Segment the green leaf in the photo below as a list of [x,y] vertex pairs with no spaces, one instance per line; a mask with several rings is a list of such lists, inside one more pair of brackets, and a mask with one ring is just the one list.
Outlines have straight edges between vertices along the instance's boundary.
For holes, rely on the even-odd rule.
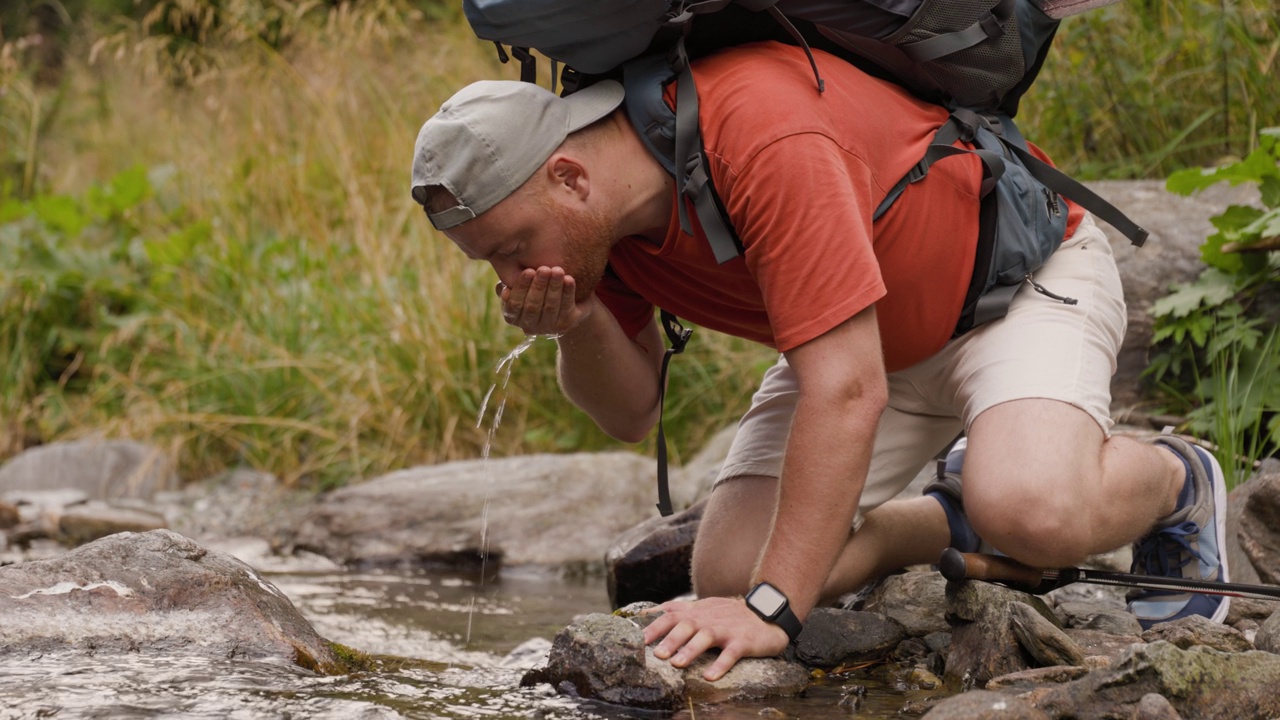
[[88,220],[74,199],[66,196],[46,196],[37,198],[32,202],[37,218],[48,227],[69,237],[75,237],[79,235],[87,224]]
[[1153,303],[1152,312],[1156,316],[1186,317],[1202,305],[1211,307],[1223,304],[1234,297],[1236,288],[1233,276],[1213,268],[1207,268],[1195,282],[1175,285],[1171,293]]

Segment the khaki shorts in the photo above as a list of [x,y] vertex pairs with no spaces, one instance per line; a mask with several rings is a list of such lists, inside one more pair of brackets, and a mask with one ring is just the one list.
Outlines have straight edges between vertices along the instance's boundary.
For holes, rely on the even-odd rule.
[[[1056,294],[1078,299],[1078,305],[1068,305],[1037,292],[1026,282],[1018,291],[1005,318],[979,328],[949,342],[937,354],[908,369],[888,374],[890,401],[878,427],[869,476],[858,508],[862,514],[896,496],[936,454],[987,409],[1007,401],[1036,398],[1063,401],[1088,413],[1108,435],[1113,425],[1110,415],[1110,381],[1127,324],[1122,288],[1110,244],[1088,215],[1070,238],[1033,277],[1039,284]],[[740,476],[779,477],[798,393],[795,375],[783,357],[766,373],[737,434],[716,483]]]

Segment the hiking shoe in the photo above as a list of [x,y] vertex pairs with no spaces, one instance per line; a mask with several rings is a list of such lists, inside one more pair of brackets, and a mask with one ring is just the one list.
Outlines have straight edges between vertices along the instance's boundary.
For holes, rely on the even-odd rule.
[[[1228,582],[1225,523],[1226,503],[1225,481],[1220,465],[1209,452],[1173,436],[1161,436],[1154,441],[1180,456],[1187,466],[1187,484],[1173,513],[1159,521],[1150,534],[1135,543],[1132,572],[1146,575]],[[1138,619],[1144,630],[1155,624],[1200,614],[1220,623],[1229,610],[1229,597],[1147,589],[1130,596],[1129,609]]]
[[962,498],[961,472],[967,445],[967,437],[961,437],[952,447],[944,460],[939,460],[936,479],[924,488],[923,495],[931,497],[938,501],[946,514],[951,535],[950,546],[966,553],[978,552],[987,553],[995,553],[994,548],[981,539],[972,528],[964,512]]

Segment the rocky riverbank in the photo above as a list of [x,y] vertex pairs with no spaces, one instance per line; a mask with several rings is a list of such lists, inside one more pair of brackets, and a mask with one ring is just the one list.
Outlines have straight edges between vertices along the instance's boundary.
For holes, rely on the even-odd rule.
[[[855,713],[870,681],[913,690],[901,712],[933,718],[1239,718],[1280,716],[1272,688],[1280,678],[1280,618],[1276,603],[1237,600],[1223,626],[1192,620],[1140,631],[1117,590],[1072,585],[1039,597],[984,583],[949,584],[930,568],[911,568],[834,607],[816,610],[789,658],[745,661],[717,684],[657,660],[641,641],[639,607],[687,592],[689,551],[705,495],[733,431],[729,429],[683,467],[675,469],[672,490],[680,514],[656,518],[653,460],[625,452],[530,456],[407,469],[320,495],[285,487],[270,475],[240,470],[204,480],[178,478],[165,452],[141,442],[84,440],[33,448],[0,467],[0,611],[15,621],[0,625],[0,655],[121,652],[273,658],[319,672],[345,672],[351,661],[315,632],[262,572],[367,567],[448,567],[495,577],[511,566],[538,566],[563,572],[600,573],[620,614],[578,617],[556,637],[524,682],[634,707],[668,709],[684,705],[797,695],[819,684],[842,683],[841,708]],[[1234,198],[1226,188],[1192,199],[1171,197],[1154,183],[1099,184],[1094,188],[1131,210],[1155,235],[1140,256],[1114,239],[1129,299],[1131,331],[1113,389],[1123,433],[1153,434],[1143,410],[1139,374],[1145,365],[1146,309],[1170,282],[1191,278],[1208,217]],[[1237,582],[1280,584],[1280,463],[1272,461],[1230,495],[1228,514],[1232,575]],[[1093,559],[1106,569],[1129,569],[1122,552]],[[924,474],[905,493],[918,494]]]

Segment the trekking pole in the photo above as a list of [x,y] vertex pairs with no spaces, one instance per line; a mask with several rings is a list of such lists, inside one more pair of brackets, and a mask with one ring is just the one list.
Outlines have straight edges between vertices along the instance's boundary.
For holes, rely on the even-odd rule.
[[1018,590],[1039,594],[1076,582],[1176,592],[1187,592],[1266,600],[1280,600],[1280,587],[1272,586],[1173,578],[1068,567],[1053,569],[1039,569],[1030,567],[1006,557],[979,553],[963,553],[953,547],[943,551],[938,567],[945,578],[952,581],[972,579],[1002,584]]

